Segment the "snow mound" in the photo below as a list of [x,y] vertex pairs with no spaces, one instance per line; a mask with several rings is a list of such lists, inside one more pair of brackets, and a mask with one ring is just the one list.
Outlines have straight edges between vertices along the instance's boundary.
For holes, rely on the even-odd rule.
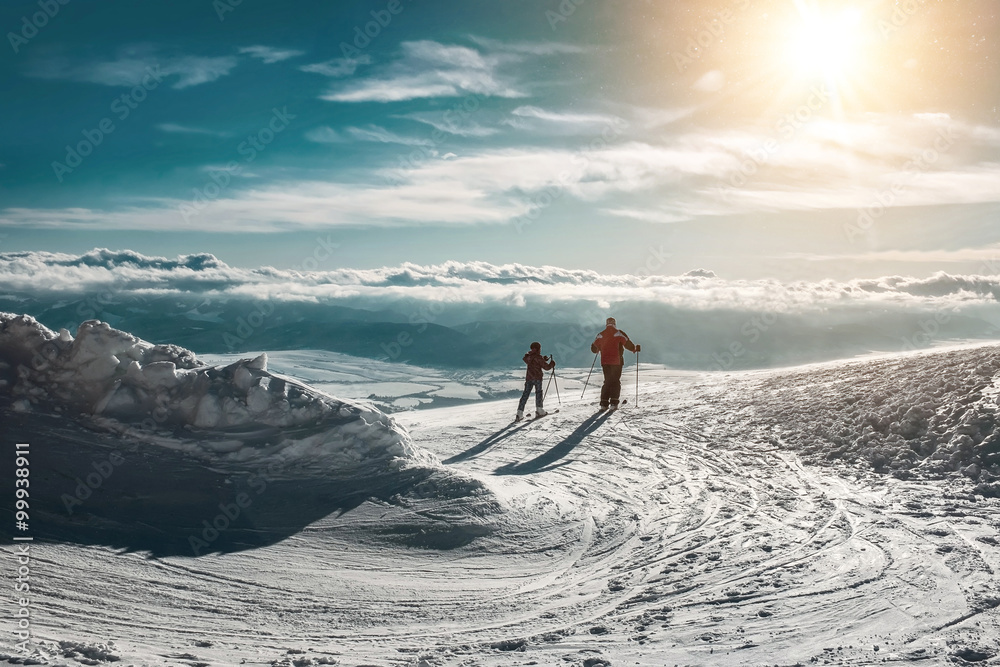
[[804,454],[807,461],[814,463],[867,461],[875,470],[899,477],[939,477],[959,473],[976,482],[975,492],[988,496],[1000,496],[1000,418],[997,401],[1000,390],[1000,346],[982,346],[809,367],[792,371],[756,374],[725,388],[746,396],[760,436],[779,439]]
[[360,470],[397,470],[409,464],[435,464],[436,458],[413,445],[408,435],[389,417],[371,406],[335,399],[294,380],[268,372],[266,355],[222,366],[209,366],[199,361],[193,352],[174,345],[154,345],[94,319],[81,324],[75,337],[64,329],[56,334],[29,316],[0,313],[0,406],[19,412],[69,415],[92,427],[119,434],[127,439],[174,449],[197,457],[214,468],[228,471],[267,467],[272,476],[294,478],[309,475],[328,477],[353,476]]

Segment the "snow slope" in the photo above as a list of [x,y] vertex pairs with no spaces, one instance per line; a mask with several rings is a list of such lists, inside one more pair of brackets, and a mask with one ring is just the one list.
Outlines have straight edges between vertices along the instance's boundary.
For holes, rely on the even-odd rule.
[[[1000,500],[979,493],[998,471],[988,444],[997,347],[976,347],[762,372],[722,374],[651,372],[640,386],[638,405],[598,416],[576,390],[587,371],[566,371],[560,413],[535,421],[511,426],[512,400],[396,414],[411,439],[457,474],[391,497],[376,498],[317,517],[288,535],[253,548],[223,549],[199,556],[122,551],[100,544],[40,543],[33,546],[42,562],[34,611],[41,662],[101,664],[117,657],[126,664],[175,665],[584,665],[1000,664]],[[489,493],[469,493],[468,478],[477,480]],[[927,443],[913,458],[898,452]]]

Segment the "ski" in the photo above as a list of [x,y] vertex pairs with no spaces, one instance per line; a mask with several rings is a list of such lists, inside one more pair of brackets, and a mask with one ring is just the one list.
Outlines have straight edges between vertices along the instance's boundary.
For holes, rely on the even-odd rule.
[[539,419],[545,416],[551,415],[559,412],[561,410],[557,408],[558,409],[547,411],[546,415],[541,416],[534,416],[530,418],[527,418],[523,421],[534,421]]

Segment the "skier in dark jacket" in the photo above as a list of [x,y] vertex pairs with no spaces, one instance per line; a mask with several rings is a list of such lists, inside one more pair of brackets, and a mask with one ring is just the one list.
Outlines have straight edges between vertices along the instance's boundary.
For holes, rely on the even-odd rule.
[[556,366],[554,360],[550,360],[548,356],[543,357],[540,353],[541,345],[537,342],[532,342],[528,353],[524,355],[523,360],[527,365],[525,384],[523,393],[519,403],[515,422],[523,419],[525,406],[533,388],[535,389],[536,418],[547,414],[543,407],[542,381],[544,376],[543,371],[552,369]]
[[591,351],[595,353],[600,352],[602,369],[604,374],[604,382],[602,386],[600,404],[602,410],[610,408],[617,409],[621,391],[621,377],[624,363],[623,354],[625,349],[635,352],[640,351],[641,347],[634,344],[625,333],[617,328],[615,318],[609,317],[606,321],[607,327],[598,334],[591,346]]

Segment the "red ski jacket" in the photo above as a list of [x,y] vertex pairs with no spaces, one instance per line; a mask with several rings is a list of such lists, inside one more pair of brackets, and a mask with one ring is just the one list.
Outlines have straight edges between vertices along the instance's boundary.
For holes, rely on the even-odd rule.
[[550,361],[534,350],[531,350],[523,356],[523,361],[527,364],[526,381],[542,380],[544,377],[543,370],[549,370],[555,367],[555,361]]
[[612,325],[608,325],[606,329],[598,334],[591,346],[591,351],[595,353],[601,352],[601,365],[624,365],[623,350],[626,349],[635,352],[635,346],[626,334]]

